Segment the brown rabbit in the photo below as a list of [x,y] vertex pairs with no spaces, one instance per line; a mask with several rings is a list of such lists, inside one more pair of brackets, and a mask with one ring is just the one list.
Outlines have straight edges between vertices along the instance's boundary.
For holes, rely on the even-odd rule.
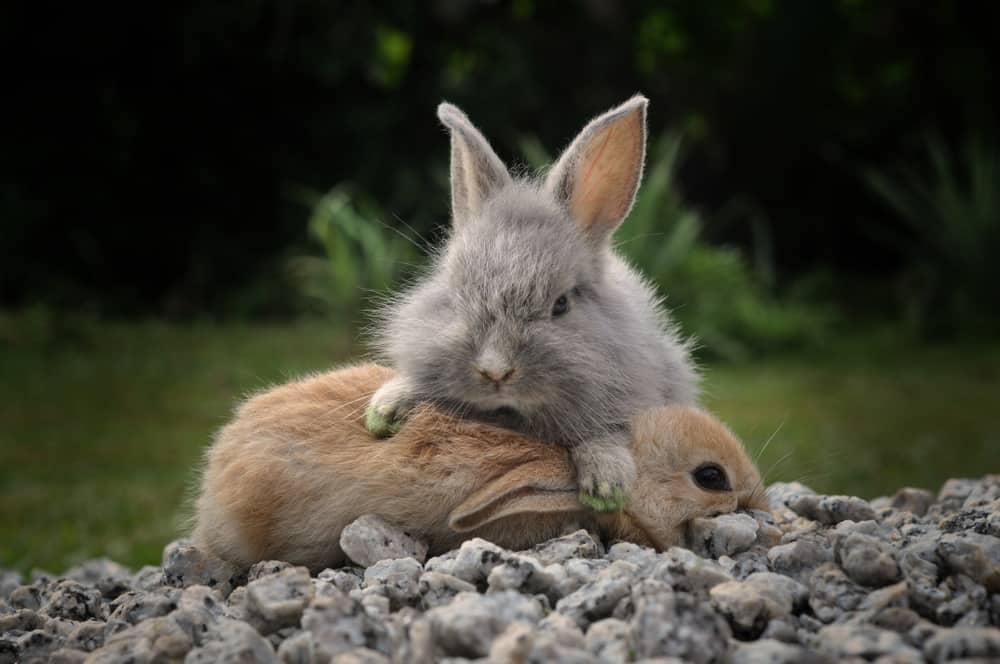
[[390,441],[377,440],[365,428],[364,411],[371,394],[395,374],[389,368],[363,364],[293,381],[252,397],[238,408],[235,419],[221,430],[207,454],[193,539],[219,557],[246,565],[262,559],[279,559],[317,569],[345,562],[338,540],[342,529],[360,515],[377,514],[428,542],[432,554],[448,550],[475,535],[509,548],[520,549],[559,535],[572,522],[608,536],[663,549],[677,543],[689,519],[747,508],[768,509],[760,477],[741,444],[724,425],[706,413],[690,407],[676,406],[651,409],[633,419],[631,448],[639,471],[638,482],[624,512],[598,515],[579,504],[573,465],[566,449],[485,424],[454,419],[428,406],[419,407]]

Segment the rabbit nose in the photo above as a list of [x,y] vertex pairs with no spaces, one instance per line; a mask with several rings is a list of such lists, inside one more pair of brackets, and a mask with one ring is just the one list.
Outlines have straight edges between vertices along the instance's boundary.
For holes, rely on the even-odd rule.
[[498,386],[511,378],[515,372],[515,368],[499,368],[476,366],[477,370],[482,377],[492,382]]
[[507,381],[514,375],[515,371],[513,364],[504,353],[491,345],[483,349],[473,364],[475,369],[483,379],[493,384],[497,387]]

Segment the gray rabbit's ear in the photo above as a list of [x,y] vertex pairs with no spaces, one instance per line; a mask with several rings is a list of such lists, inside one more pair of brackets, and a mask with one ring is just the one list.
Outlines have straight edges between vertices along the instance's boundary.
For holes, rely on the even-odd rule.
[[639,94],[624,103],[592,120],[578,135],[553,166],[546,178],[545,187],[566,209],[587,235],[599,241],[607,239],[625,218],[632,207],[642,174],[645,152],[647,99]]
[[451,137],[451,156],[450,177],[452,197],[452,211],[454,224],[459,227],[478,214],[484,201],[499,189],[511,181],[507,168],[495,153],[486,139],[459,108],[448,103],[441,103],[437,110],[438,118],[449,130]]
[[584,511],[577,497],[578,492],[568,469],[564,472],[554,473],[552,463],[539,461],[524,464],[495,479],[467,499],[451,512],[448,523],[449,527],[456,532],[467,532],[503,518],[519,515],[563,513],[567,514]]

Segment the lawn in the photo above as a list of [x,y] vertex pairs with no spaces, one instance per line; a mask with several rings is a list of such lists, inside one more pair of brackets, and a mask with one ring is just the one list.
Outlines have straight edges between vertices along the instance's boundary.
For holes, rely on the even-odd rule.
[[[0,566],[58,571],[79,560],[103,554],[135,566],[158,562],[163,544],[183,531],[183,516],[201,452],[241,395],[304,372],[321,369],[357,355],[361,346],[332,326],[316,322],[274,325],[89,324],[69,337],[0,332]],[[843,342],[828,352],[736,365],[708,365],[705,370],[705,403],[728,421],[754,452],[771,439],[759,462],[771,480],[802,478],[819,490],[875,496],[905,484],[936,488],[945,477],[1000,472],[1000,430],[996,425],[1000,394],[1000,347],[915,349],[878,338]]]

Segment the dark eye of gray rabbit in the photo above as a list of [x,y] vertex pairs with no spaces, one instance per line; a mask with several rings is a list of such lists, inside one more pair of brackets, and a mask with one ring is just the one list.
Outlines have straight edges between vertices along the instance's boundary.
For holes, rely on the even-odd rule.
[[696,484],[701,488],[707,491],[732,491],[727,475],[719,465],[708,463],[700,466],[692,472],[692,476]]
[[566,294],[561,294],[556,300],[552,309],[552,317],[558,317],[569,311],[569,300]]

